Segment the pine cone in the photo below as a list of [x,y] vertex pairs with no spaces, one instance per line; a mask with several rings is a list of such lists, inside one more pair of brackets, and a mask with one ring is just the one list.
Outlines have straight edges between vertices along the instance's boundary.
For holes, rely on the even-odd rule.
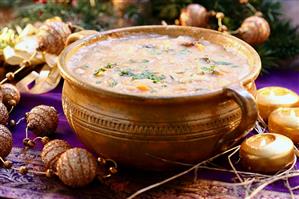
[[28,129],[32,131],[34,133],[39,136],[46,136],[51,134],[54,133],[57,127],[58,123],[58,116],[57,112],[55,108],[51,106],[41,105],[34,107],[30,112],[26,113],[26,117],[27,125]]
[[59,55],[62,50],[64,49],[66,40],[67,38],[71,33],[71,29],[69,25],[59,20],[48,20],[42,25],[38,34],[38,38],[39,46],[38,50],[47,52],[47,53]]
[[67,143],[67,142],[63,140],[56,139],[49,142],[44,146],[42,151],[41,154],[41,158],[42,160],[45,164],[47,169],[56,169],[56,165],[57,161],[61,155],[63,153],[72,147]]
[[12,149],[12,135],[8,128],[3,125],[0,124],[0,144],[1,142],[0,149],[0,157],[4,158],[8,156]]
[[3,102],[7,108],[10,108],[11,106],[15,106],[19,103],[20,99],[20,93],[18,89],[12,84],[8,83],[4,83],[6,84],[1,85],[1,89],[3,97]]
[[79,148],[74,148],[68,150],[62,154],[58,160],[57,165],[57,174],[61,181],[65,184],[72,187],[77,187],[84,186],[90,183],[95,178],[96,174],[96,161],[94,157],[87,150]]
[[0,124],[6,125],[8,123],[9,115],[9,114],[6,107],[3,103],[0,102]]
[[1,86],[0,88],[0,102],[3,102],[3,94],[1,90]]

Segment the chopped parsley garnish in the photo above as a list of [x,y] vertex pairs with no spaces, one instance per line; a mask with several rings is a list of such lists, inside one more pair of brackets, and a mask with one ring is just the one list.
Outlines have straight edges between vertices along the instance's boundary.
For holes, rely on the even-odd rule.
[[120,71],[120,76],[127,76],[132,78],[132,80],[143,79],[147,79],[152,80],[153,83],[157,83],[162,81],[161,80],[165,79],[165,76],[163,75],[157,76],[159,75],[154,74],[153,72],[147,71],[147,70],[141,73],[136,74],[128,70],[122,70],[124,71]]
[[146,44],[142,45],[142,48],[156,48],[156,46],[152,44]]
[[224,61],[214,61],[212,62],[218,65],[232,65],[232,63]]
[[202,66],[201,69],[204,73],[210,74],[214,74],[216,71],[217,66],[216,65],[212,65],[210,66]]
[[207,57],[198,58],[201,60],[199,61],[202,61],[206,63],[211,63],[211,60]]
[[207,57],[201,57],[203,58],[199,58],[199,60],[209,64],[209,63],[217,65],[232,65],[232,63],[231,62],[223,61],[216,61],[211,59]]
[[99,69],[95,71],[94,76],[99,76],[103,75],[103,73],[108,69],[104,68],[99,68]]
[[103,67],[101,67],[97,70],[94,72],[94,76],[99,76],[103,75],[104,72],[108,70],[106,69],[110,69],[116,66],[118,64],[114,63],[109,63],[107,64]]
[[118,83],[116,80],[112,79],[110,81],[109,79],[108,86],[111,87],[115,87]]
[[184,55],[185,55],[191,52],[189,49],[185,48],[183,49],[182,49],[179,51],[178,52],[179,54]]
[[144,60],[143,58],[142,63],[146,63],[151,62],[149,60],[145,59]]
[[116,63],[109,63],[104,67],[107,69],[113,68],[113,67],[117,65]]
[[128,70],[124,70],[120,71],[120,74],[118,75],[123,76],[127,76],[131,77],[135,75],[135,74]]
[[167,53],[170,52],[174,52],[176,50],[169,47],[166,47],[161,50]]

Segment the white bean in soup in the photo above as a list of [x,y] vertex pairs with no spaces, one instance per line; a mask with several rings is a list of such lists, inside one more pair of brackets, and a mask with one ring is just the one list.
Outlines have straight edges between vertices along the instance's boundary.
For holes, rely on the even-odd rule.
[[67,66],[73,75],[89,84],[102,88],[122,93],[126,93],[142,95],[169,96],[177,95],[200,94],[218,90],[232,82],[239,80],[249,73],[249,66],[246,58],[235,50],[227,48],[202,39],[198,40],[188,36],[173,37],[155,34],[138,34],[119,38],[112,38],[102,41],[80,48],[68,61]]

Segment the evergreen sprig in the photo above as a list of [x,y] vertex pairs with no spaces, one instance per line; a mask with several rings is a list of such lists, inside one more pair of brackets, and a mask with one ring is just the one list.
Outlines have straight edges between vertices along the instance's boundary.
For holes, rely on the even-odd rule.
[[59,16],[65,21],[73,22],[75,24],[81,26],[86,29],[91,29],[102,30],[108,27],[107,21],[103,20],[103,15],[113,15],[112,10],[112,6],[110,2],[106,0],[101,0],[100,3],[96,3],[94,7],[86,0],[77,0],[75,5],[67,3],[56,3],[52,1],[48,1],[48,3],[33,3],[27,0],[28,1],[23,1],[23,5],[16,9],[16,18],[13,22],[13,24],[17,24],[21,26],[38,21],[42,21],[55,16]]

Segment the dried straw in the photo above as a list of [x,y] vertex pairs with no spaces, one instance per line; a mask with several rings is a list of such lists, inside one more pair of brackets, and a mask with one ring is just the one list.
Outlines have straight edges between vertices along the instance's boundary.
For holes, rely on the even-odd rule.
[[[136,196],[167,183],[180,177],[194,170],[194,180],[197,180],[198,169],[204,169],[234,173],[239,181],[235,183],[223,182],[225,184],[232,186],[243,186],[245,189],[245,199],[250,199],[257,195],[261,191],[267,186],[279,180],[285,180],[285,185],[289,191],[291,198],[295,198],[293,191],[299,189],[299,185],[294,187],[290,186],[288,179],[294,177],[299,176],[299,171],[294,170],[297,160],[297,156],[299,157],[299,151],[295,146],[294,149],[296,156],[294,157],[294,161],[290,167],[281,171],[277,172],[274,176],[257,173],[242,171],[238,171],[233,163],[232,158],[239,150],[241,146],[237,146],[218,154],[212,157],[195,165],[190,164],[181,162],[174,161],[159,157],[148,154],[147,155],[153,158],[155,158],[168,163],[184,166],[192,166],[192,167],[178,174],[156,183],[149,186],[143,188],[139,190],[127,198],[130,199],[135,198]],[[227,158],[231,169],[219,168],[219,165],[213,163],[212,161],[219,157],[229,153],[230,153]],[[267,129],[267,126],[259,116],[259,120],[256,124],[255,129],[258,133],[265,133]],[[180,188],[177,189],[186,190],[186,188]],[[215,167],[206,166],[208,165],[214,166]],[[189,187],[187,191],[190,191]],[[252,189],[253,185],[255,188]]]
[[250,199],[257,195],[257,194],[267,186],[277,181],[284,179],[286,179],[294,177],[299,176],[299,173],[291,173],[293,174],[289,174],[282,176],[278,176],[278,177],[276,176],[271,179],[270,179],[266,182],[256,188],[249,196],[245,197],[245,199]]
[[178,178],[186,174],[187,174],[195,169],[196,169],[201,165],[206,164],[206,163],[211,161],[221,156],[234,150],[235,150],[241,146],[237,146],[218,154],[214,156],[213,157],[201,162],[186,170],[178,174],[164,180],[151,185],[141,189],[136,192],[127,198],[128,199],[132,199],[141,194],[145,192],[160,186]]

